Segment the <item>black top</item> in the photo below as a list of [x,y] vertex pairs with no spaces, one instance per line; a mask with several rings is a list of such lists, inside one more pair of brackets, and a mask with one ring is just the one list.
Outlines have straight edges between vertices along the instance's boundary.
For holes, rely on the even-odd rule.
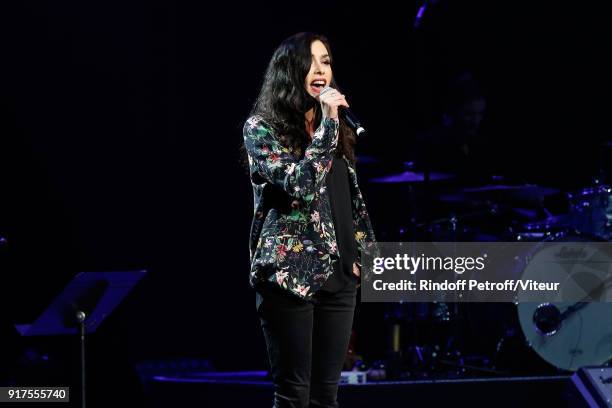
[[334,155],[331,169],[327,175],[326,186],[330,200],[331,210],[340,258],[335,264],[334,271],[320,290],[335,292],[345,288],[348,284],[356,286],[358,278],[352,273],[352,266],[357,258],[357,249],[353,224],[351,197],[348,169],[346,161],[342,158]]

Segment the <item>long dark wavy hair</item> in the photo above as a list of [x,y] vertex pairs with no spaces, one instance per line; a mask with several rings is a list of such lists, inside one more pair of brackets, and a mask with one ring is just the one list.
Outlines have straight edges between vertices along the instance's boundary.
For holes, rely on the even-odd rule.
[[[310,138],[305,125],[305,113],[314,107],[314,124],[320,123],[322,116],[320,103],[307,92],[305,86],[305,79],[310,69],[312,60],[311,51],[311,44],[317,40],[321,41],[325,46],[329,55],[330,61],[333,65],[332,55],[328,40],[324,36],[308,32],[303,32],[294,35],[283,41],[275,51],[267,68],[260,93],[251,111],[251,115],[259,115],[274,128],[279,136],[281,144],[290,149],[297,158],[301,157],[310,142]],[[344,122],[340,120],[339,137],[337,153],[345,155],[351,162],[355,162],[354,144],[356,139],[353,132]],[[329,86],[339,89],[333,77]]]

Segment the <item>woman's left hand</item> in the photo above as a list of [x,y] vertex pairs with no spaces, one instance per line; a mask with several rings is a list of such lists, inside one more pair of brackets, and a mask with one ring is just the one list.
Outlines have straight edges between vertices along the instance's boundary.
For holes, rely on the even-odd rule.
[[[353,273],[356,277],[360,278],[361,272],[361,264],[357,263],[359,262],[354,262],[353,265]],[[360,283],[358,283],[357,286],[358,288],[360,285]]]

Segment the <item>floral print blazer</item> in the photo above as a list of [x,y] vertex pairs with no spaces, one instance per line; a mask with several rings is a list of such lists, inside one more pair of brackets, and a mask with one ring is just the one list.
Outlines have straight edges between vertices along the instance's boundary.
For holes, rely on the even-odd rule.
[[[298,159],[289,148],[282,145],[274,129],[259,116],[252,116],[245,123],[243,133],[254,197],[254,215],[250,232],[251,286],[256,287],[258,283],[266,281],[273,283],[301,298],[308,299],[320,288],[334,271],[333,265],[340,257],[337,245],[328,193],[326,189],[326,177],[332,165],[332,154],[338,143],[339,123],[337,119],[323,119],[302,159]],[[369,216],[357,182],[355,167],[345,158],[348,164],[355,236],[359,252],[375,250],[375,240]]]

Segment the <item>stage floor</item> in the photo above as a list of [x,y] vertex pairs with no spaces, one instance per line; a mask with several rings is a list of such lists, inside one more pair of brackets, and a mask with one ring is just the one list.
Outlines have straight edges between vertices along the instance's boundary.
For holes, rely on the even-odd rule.
[[[362,384],[340,384],[338,400],[341,406],[355,408],[376,406],[388,408],[403,407],[445,407],[456,406],[483,407],[574,407],[580,405],[569,405],[568,401],[572,398],[571,376],[543,376],[541,377],[513,377],[446,379],[406,381],[387,381],[369,382]],[[151,407],[200,407],[204,406],[227,407],[268,407],[272,405],[273,386],[265,371],[245,371],[243,372],[192,372],[187,375],[160,375],[151,377],[147,387]]]

